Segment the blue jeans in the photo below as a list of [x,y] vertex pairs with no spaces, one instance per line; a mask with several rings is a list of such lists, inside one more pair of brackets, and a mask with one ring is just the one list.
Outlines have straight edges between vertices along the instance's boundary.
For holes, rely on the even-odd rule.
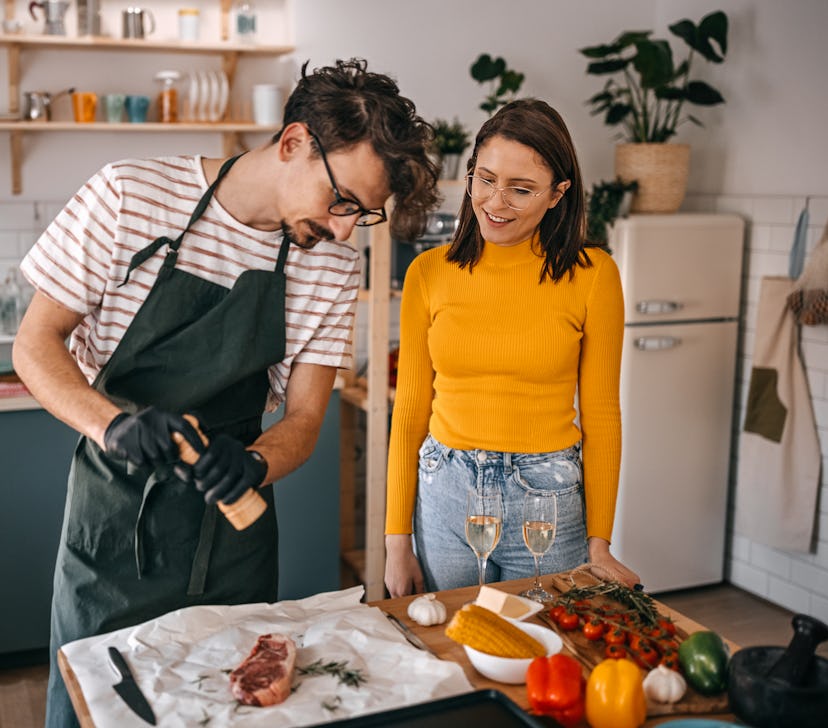
[[557,498],[557,531],[555,541],[542,560],[540,573],[547,574],[568,570],[586,562],[588,558],[580,449],[580,442],[562,451],[532,454],[452,449],[439,442],[429,434],[420,448],[418,486],[414,523],[414,546],[423,571],[427,592],[478,584],[477,558],[467,543],[465,533],[466,499],[468,490],[500,490],[503,503],[503,525],[500,541],[490,556],[486,568],[486,583],[533,576],[534,560],[522,538],[524,493],[534,490],[554,490]]

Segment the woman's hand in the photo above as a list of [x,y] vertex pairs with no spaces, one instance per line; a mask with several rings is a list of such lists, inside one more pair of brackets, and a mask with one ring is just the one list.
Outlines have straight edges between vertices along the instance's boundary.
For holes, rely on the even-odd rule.
[[390,534],[385,536],[386,553],[385,584],[392,598],[424,592],[424,582],[420,565],[413,551],[411,534]]
[[604,539],[591,536],[588,540],[589,558],[590,564],[605,572],[608,578],[619,582],[630,588],[641,587],[639,575],[628,568],[614,557],[610,552],[610,543]]

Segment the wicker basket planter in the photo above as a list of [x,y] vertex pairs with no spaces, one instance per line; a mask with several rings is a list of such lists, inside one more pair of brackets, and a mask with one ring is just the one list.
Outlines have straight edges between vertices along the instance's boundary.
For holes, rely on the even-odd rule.
[[615,162],[615,172],[617,177],[626,182],[634,180],[638,181],[638,191],[633,197],[631,211],[645,213],[672,213],[678,210],[685,196],[689,167],[690,147],[686,144],[660,143],[625,143],[616,145]]

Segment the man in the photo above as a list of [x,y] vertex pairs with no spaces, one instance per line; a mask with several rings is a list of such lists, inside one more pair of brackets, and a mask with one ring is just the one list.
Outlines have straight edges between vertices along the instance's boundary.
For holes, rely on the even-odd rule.
[[[355,226],[385,222],[385,201],[395,194],[392,233],[401,238],[415,238],[436,200],[436,169],[426,155],[432,132],[389,77],[367,72],[365,61],[354,60],[306,73],[286,104],[283,129],[266,144],[232,160],[181,157],[123,161],[106,166],[78,191],[25,258],[20,268],[37,290],[18,333],[13,354],[16,371],[46,409],[82,434],[71,465],[64,523],[55,572],[47,726],[77,725],[55,661],[56,650],[68,641],[129,626],[181,607],[207,603],[240,603],[276,600],[276,528],[271,487],[260,490],[271,512],[238,532],[216,510],[216,503],[232,504],[248,490],[277,480],[303,463],[314,447],[338,367],[348,364],[348,341],[358,285],[358,257],[346,241]],[[173,435],[177,432],[202,454],[191,469],[179,461]],[[285,417],[262,434],[261,414],[285,401]],[[194,414],[209,442],[205,448],[183,414]]]

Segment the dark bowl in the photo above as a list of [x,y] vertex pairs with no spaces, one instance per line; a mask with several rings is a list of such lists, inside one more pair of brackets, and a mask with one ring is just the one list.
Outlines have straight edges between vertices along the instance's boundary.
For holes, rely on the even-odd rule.
[[768,672],[786,650],[781,647],[749,647],[737,651],[731,659],[729,669],[728,693],[730,708],[737,717],[756,728],[825,728],[828,723],[828,660],[814,655],[812,665],[802,685],[794,685],[780,679],[766,677]]

